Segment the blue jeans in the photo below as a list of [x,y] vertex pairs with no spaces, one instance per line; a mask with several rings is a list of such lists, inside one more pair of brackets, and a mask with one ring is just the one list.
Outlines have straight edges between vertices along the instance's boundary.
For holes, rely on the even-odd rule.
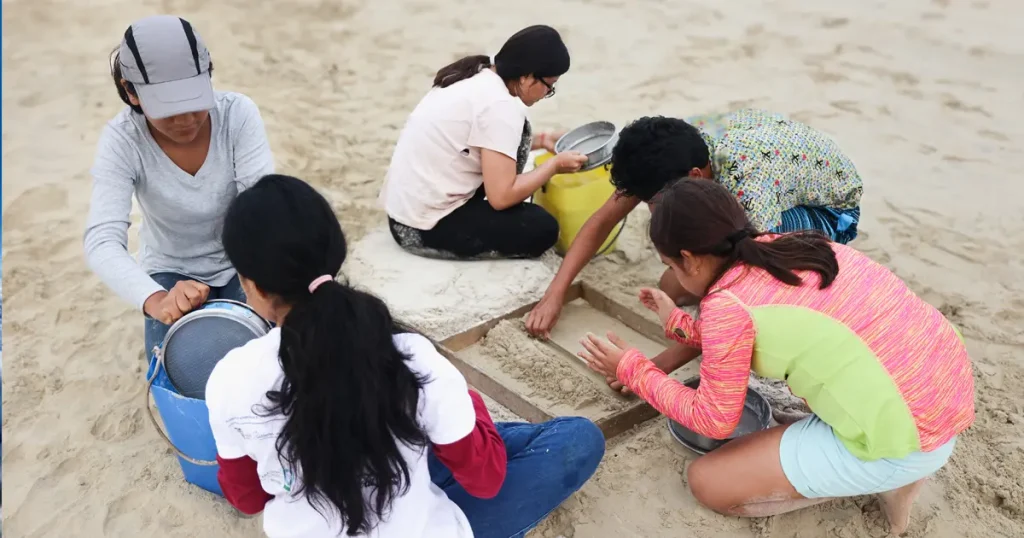
[[[162,343],[166,334],[170,327],[158,321],[147,316],[144,323],[145,349],[147,360],[151,355],[154,347]],[[208,300],[217,299],[224,299],[245,302],[246,298],[237,275],[225,285],[220,287],[211,287]],[[167,290],[171,289],[177,282],[185,280],[194,280],[193,278],[178,274],[165,272],[150,275],[155,281]]]
[[476,538],[520,538],[537,525],[593,475],[604,454],[605,440],[599,428],[592,421],[579,417],[560,417],[541,424],[519,423],[497,423],[496,427],[506,446],[507,458],[507,474],[498,496],[491,499],[482,499],[471,496],[456,482],[448,468],[435,457],[431,450],[428,454],[428,463],[431,479],[465,514]]
[[787,233],[808,230],[818,230],[837,243],[846,244],[856,238],[860,214],[860,208],[846,209],[835,209],[823,207],[797,206],[783,212],[781,216],[783,224],[770,231],[777,233]]

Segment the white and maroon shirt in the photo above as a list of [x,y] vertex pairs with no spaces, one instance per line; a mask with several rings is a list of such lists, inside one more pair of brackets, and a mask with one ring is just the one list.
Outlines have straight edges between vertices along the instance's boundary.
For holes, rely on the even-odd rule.
[[[300,471],[282,462],[275,445],[286,418],[280,415],[262,416],[256,412],[270,404],[266,392],[279,389],[284,376],[279,361],[280,329],[275,328],[270,333],[230,352],[215,368],[206,387],[206,400],[220,464],[218,478],[227,501],[247,515],[264,511],[264,530],[269,538],[322,538],[342,536],[347,530],[336,514],[320,515],[302,494],[295,494],[301,481]],[[422,335],[402,334],[393,337],[397,348],[409,357],[409,369],[427,380],[420,394],[418,420],[432,445],[435,454],[452,472],[454,477],[470,494],[487,499],[497,494],[505,477],[506,451],[480,396],[469,390],[462,375]],[[377,538],[403,538],[434,537],[471,538],[473,533],[464,514],[430,479],[425,450],[398,445],[408,465],[411,480],[407,493],[394,499],[391,509],[368,535]]]

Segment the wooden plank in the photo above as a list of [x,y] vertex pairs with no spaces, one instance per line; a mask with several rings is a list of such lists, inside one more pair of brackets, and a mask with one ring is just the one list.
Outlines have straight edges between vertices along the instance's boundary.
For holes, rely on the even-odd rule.
[[573,284],[567,292],[564,303],[567,303],[577,299],[583,296],[585,288],[585,286],[582,282],[578,282]]
[[[550,420],[555,415],[543,408],[460,355],[460,353],[485,338],[488,332],[504,320],[523,317],[537,304],[531,303],[502,316],[488,320],[440,342],[438,348],[460,371],[471,385],[524,419],[534,423]],[[565,302],[569,303],[582,298],[596,310],[619,322],[652,342],[667,347],[670,343],[659,326],[587,285],[577,281],[567,292]],[[633,396],[632,401],[621,409],[591,417],[608,439],[627,431],[636,425],[658,416],[658,412],[645,402]],[[603,379],[584,365],[575,355],[574,351],[566,348],[567,343],[547,342],[550,346],[577,371],[586,375],[587,381],[593,382],[598,390],[606,394],[613,394],[615,398],[624,398],[608,388]]]
[[[523,317],[536,306],[537,301],[516,309],[502,316],[485,321],[464,331],[444,339],[439,344],[456,353],[474,344],[485,337],[487,333],[499,323],[507,319],[513,319]],[[570,287],[566,295],[566,303],[579,298],[583,295],[583,286],[579,282]]]
[[466,378],[467,382],[517,415],[532,423],[544,422],[553,418],[551,414],[546,412],[513,390],[506,387],[486,373],[463,360],[453,351],[442,345],[438,345],[439,352],[449,360],[462,374]]
[[467,330],[452,336],[442,341],[441,344],[450,350],[456,352],[460,351],[474,344],[485,337],[488,332],[503,320],[517,318],[521,317],[530,311],[535,303],[518,308],[509,313],[499,317],[488,320]]
[[606,439],[610,439],[629,430],[637,425],[659,416],[659,412],[647,403],[637,398],[636,405],[598,420],[594,423],[600,428]]
[[673,343],[665,337],[663,328],[657,323],[650,320],[608,297],[596,289],[584,284],[582,288],[582,297],[596,309],[605,313],[618,320],[631,329],[650,339],[667,347]]
[[562,351],[582,362],[575,354],[583,348],[580,342],[589,332],[602,338],[609,332],[614,333],[630,345],[637,348],[649,358],[662,353],[667,347],[665,340],[652,338],[628,326],[619,319],[581,298],[566,305],[563,310],[560,322],[552,329],[549,341]]

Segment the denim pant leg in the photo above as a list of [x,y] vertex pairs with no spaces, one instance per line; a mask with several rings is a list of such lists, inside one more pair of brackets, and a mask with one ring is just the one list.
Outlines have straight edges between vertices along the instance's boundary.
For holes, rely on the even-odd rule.
[[[147,361],[152,355],[153,347],[161,344],[170,327],[157,320],[146,316],[144,322],[144,332],[145,350]],[[191,280],[191,278],[180,274],[174,273],[164,272],[150,275],[154,280],[166,290],[170,290],[177,282],[185,280]]]
[[505,444],[508,458],[506,478],[497,496],[491,499],[479,499],[468,494],[454,479],[447,467],[436,458],[431,450],[428,454],[428,464],[432,482],[444,491],[447,495],[465,514],[476,538],[521,538],[585,483],[594,473],[604,454],[605,441],[601,432],[593,422],[579,417],[560,417],[541,424],[519,423],[497,423],[496,427]]
[[797,206],[783,212],[781,216],[782,224],[770,231],[777,233],[787,233],[808,230],[817,230],[829,237],[832,241],[843,244],[850,243],[857,235],[857,226],[860,216],[860,208],[846,209],[836,209],[824,207]]
[[228,283],[220,287],[211,288],[209,299],[223,299],[246,303],[246,297],[240,283],[237,273]]

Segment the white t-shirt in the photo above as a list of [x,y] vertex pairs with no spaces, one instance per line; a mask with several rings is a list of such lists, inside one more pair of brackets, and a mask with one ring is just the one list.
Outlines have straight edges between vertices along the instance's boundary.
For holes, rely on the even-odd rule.
[[517,160],[526,121],[526,107],[518,98],[511,95],[501,78],[490,69],[485,69],[476,75],[445,88],[432,88],[412,112],[398,140],[379,199],[389,216],[402,224],[421,230],[430,230],[442,219],[470,199],[483,182],[480,147],[495,151]]
[[[211,426],[219,455],[227,460],[247,456],[255,460],[263,490],[276,497],[268,502],[263,513],[264,531],[269,538],[335,538],[347,532],[336,512],[322,517],[309,503],[304,495],[292,495],[301,480],[300,471],[282,464],[275,445],[286,418],[282,416],[260,416],[261,406],[271,406],[265,392],[279,389],[283,378],[279,357],[280,329],[276,328],[266,335],[230,352],[214,369],[205,388]],[[396,347],[411,358],[407,363],[412,371],[428,379],[419,399],[418,420],[433,444],[450,444],[469,435],[475,427],[475,413],[465,380],[455,367],[439,354],[429,340],[413,333],[394,336]],[[410,486],[405,494],[394,499],[391,510],[367,536],[377,538],[404,538],[435,537],[472,538],[473,534],[464,514],[430,479],[425,449],[411,449],[400,445],[410,473]]]

